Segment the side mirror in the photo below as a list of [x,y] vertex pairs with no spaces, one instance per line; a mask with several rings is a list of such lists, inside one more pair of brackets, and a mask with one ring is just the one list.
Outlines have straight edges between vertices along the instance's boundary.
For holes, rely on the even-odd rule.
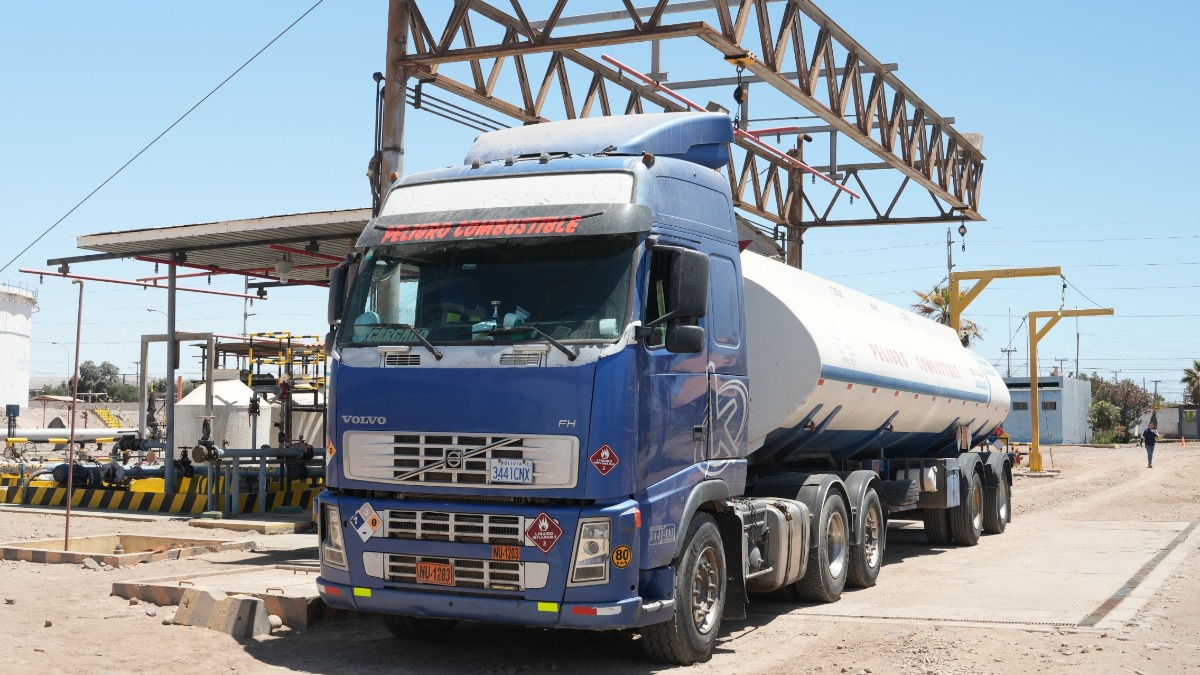
[[329,288],[327,307],[327,324],[333,326],[341,319],[344,309],[344,299],[349,261],[344,260],[330,271]]
[[708,304],[709,284],[709,257],[703,252],[687,249],[678,249],[672,258],[670,273],[673,297],[669,309],[672,313],[672,318],[697,319],[705,316]]
[[666,328],[665,348],[671,353],[688,354],[701,353],[705,345],[705,331],[701,326],[681,324],[671,321]]

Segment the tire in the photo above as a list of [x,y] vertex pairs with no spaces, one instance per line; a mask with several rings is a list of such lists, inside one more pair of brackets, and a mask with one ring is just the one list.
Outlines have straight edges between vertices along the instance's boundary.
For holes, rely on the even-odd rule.
[[915,481],[911,480],[883,481],[885,501],[888,506],[906,506],[916,504],[919,500],[919,489]]
[[941,509],[932,509],[926,508],[922,514],[923,518],[924,530],[928,543],[937,546],[943,546],[951,543],[950,529],[947,510]]
[[973,546],[978,544],[983,530],[984,490],[980,476],[972,470],[961,477],[962,492],[962,498],[959,505],[950,510],[950,522],[952,539],[957,544],[964,546]]
[[999,476],[998,484],[995,490],[984,491],[984,516],[983,525],[984,531],[990,534],[999,534],[1003,533],[1010,518],[1011,508],[1011,488],[1003,471],[1001,470]]
[[709,660],[720,629],[726,591],[726,564],[723,545],[718,527],[711,515],[698,511],[689,525],[686,544],[680,556],[674,563],[676,569],[674,595],[676,603],[673,618],[665,622],[641,628],[641,641],[649,658],[660,663],[686,665]]
[[886,525],[878,494],[873,490],[868,490],[859,511],[863,514],[862,544],[850,546],[850,565],[847,585],[858,588],[868,588],[875,585],[882,566],[886,533]]
[[427,618],[396,615],[382,615],[383,622],[388,631],[398,638],[422,640],[434,640],[442,638],[449,634],[458,622],[452,619]]
[[846,506],[842,496],[836,492],[830,492],[822,506],[813,540],[816,548],[815,556],[809,560],[805,574],[794,586],[798,599],[819,602],[833,602],[839,599],[846,583],[849,567],[849,525]]

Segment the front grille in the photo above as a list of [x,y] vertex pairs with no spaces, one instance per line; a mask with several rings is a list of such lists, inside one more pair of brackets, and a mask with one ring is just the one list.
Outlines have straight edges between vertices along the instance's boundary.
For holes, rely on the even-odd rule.
[[416,366],[421,364],[421,354],[412,354],[391,352],[385,354],[385,366]]
[[504,545],[523,545],[525,524],[523,516],[407,510],[393,509],[384,513],[385,536],[392,538]]
[[500,365],[511,365],[536,366],[541,364],[542,355],[538,353],[510,353],[500,355]]
[[526,589],[525,582],[524,563],[509,561],[388,554],[385,559],[385,581],[408,584],[417,584],[416,569],[418,562],[450,565],[454,571],[454,587],[489,590],[522,591]]
[[[574,486],[577,480],[578,440],[570,436],[471,435],[420,433],[389,433],[348,431],[344,438],[346,470],[349,478],[410,485],[432,485],[453,486],[472,485],[508,489],[523,489]],[[491,464],[499,459],[526,460],[532,464],[532,482],[528,484],[491,483]]]

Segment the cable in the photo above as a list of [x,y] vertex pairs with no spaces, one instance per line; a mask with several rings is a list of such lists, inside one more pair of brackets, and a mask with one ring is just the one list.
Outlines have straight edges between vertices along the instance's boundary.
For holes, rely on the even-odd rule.
[[[1064,283],[1064,284],[1068,285],[1077,292],[1083,297],[1094,305],[1099,308],[1103,306],[1093,300],[1085,294],[1066,278],[1065,275],[1060,275]],[[1064,293],[1064,299],[1065,297],[1065,291]]]
[[0,273],[5,270],[49,233],[132,163],[229,81],[323,2],[323,0],[318,1],[251,57],[145,146],[75,205],[65,214],[43,232],[32,242],[0,268]]

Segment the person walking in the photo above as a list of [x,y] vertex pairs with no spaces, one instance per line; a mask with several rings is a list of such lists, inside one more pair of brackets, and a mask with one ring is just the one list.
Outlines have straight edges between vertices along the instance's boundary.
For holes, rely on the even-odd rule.
[[1148,469],[1153,467],[1153,454],[1155,444],[1159,435],[1155,424],[1149,424],[1142,435],[1147,454]]

